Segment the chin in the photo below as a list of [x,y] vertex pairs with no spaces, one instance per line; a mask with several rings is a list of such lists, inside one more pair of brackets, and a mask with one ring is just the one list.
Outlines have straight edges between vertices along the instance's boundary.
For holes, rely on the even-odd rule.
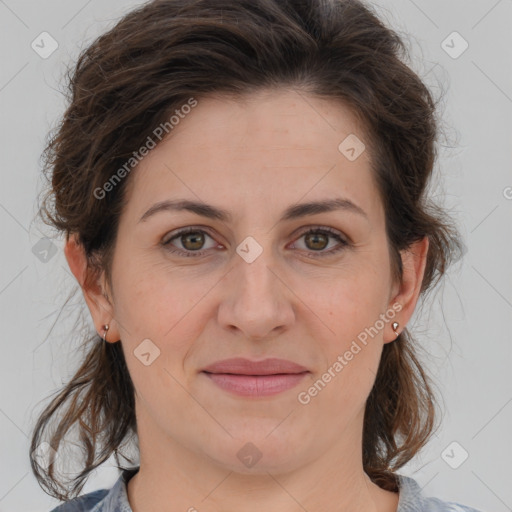
[[261,475],[285,473],[295,470],[303,464],[307,463],[307,455],[298,450],[304,450],[304,443],[297,439],[297,443],[283,430],[283,437],[277,439],[268,433],[273,429],[259,429],[258,439],[248,434],[234,438],[216,445],[224,451],[211,453],[211,446],[206,448],[210,448],[209,456],[226,469],[240,474]]

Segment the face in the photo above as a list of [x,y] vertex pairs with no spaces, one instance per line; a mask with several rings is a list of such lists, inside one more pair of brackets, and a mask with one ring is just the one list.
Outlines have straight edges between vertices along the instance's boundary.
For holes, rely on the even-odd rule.
[[[344,105],[291,91],[275,91],[250,95],[244,101],[209,97],[199,100],[197,106],[175,126],[170,136],[148,154],[130,176],[126,207],[121,216],[112,265],[112,324],[121,342],[136,392],[137,422],[141,444],[175,445],[226,468],[240,472],[288,471],[337,451],[346,452],[360,445],[364,407],[374,381],[384,343],[396,339],[391,324],[404,321],[398,286],[393,283],[383,207],[372,177],[368,150],[356,157],[341,143],[352,133],[364,142],[362,128]],[[302,366],[303,372],[294,371],[281,377],[228,375],[225,368],[214,375],[202,371],[214,363],[231,358],[244,358],[254,362],[276,357]],[[170,201],[202,202],[211,208],[172,209]],[[331,201],[331,208],[299,208],[305,204]],[[277,366],[273,374],[291,371]]]

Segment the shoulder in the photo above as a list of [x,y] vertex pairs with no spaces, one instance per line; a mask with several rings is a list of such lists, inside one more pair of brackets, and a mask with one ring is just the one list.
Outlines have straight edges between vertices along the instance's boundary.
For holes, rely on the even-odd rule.
[[138,468],[127,469],[123,470],[121,474],[111,489],[102,489],[91,492],[75,498],[56,507],[50,512],[132,512],[128,502],[126,485],[130,478],[140,469]]
[[[78,497],[64,503],[55,508],[50,512],[89,512],[96,508],[102,502],[109,491],[108,489],[101,489]],[[98,512],[102,509],[99,508]]]
[[425,497],[422,493],[421,489],[416,481],[412,478],[397,474],[399,482],[399,502],[397,512],[481,512],[481,511],[459,503],[444,501],[437,498],[429,497]]

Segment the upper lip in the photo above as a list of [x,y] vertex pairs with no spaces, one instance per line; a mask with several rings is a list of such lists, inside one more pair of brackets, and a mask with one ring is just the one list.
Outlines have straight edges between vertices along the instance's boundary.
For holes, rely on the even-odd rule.
[[260,361],[253,361],[242,358],[233,358],[216,362],[204,368],[202,371],[210,373],[220,373],[246,375],[263,375],[286,374],[295,374],[309,371],[308,369],[294,362],[282,359],[274,358],[270,358]]

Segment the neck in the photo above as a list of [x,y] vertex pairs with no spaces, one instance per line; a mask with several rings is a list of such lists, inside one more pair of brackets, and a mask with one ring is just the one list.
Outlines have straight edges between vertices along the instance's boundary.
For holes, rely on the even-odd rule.
[[[292,471],[276,471],[265,469],[243,473],[216,463],[207,457],[193,452],[167,436],[157,439],[151,431],[151,436],[145,435],[143,422],[139,422],[140,462],[139,472],[130,479],[127,488],[129,501],[133,512],[172,512],[176,511],[199,512],[238,512],[242,504],[244,512],[286,512],[332,510],[339,512],[358,510],[370,512],[381,512],[396,511],[399,495],[381,489],[370,480],[363,470],[361,452],[361,440],[340,436],[340,442],[327,451]],[[144,443],[143,439],[151,439],[151,443]]]

